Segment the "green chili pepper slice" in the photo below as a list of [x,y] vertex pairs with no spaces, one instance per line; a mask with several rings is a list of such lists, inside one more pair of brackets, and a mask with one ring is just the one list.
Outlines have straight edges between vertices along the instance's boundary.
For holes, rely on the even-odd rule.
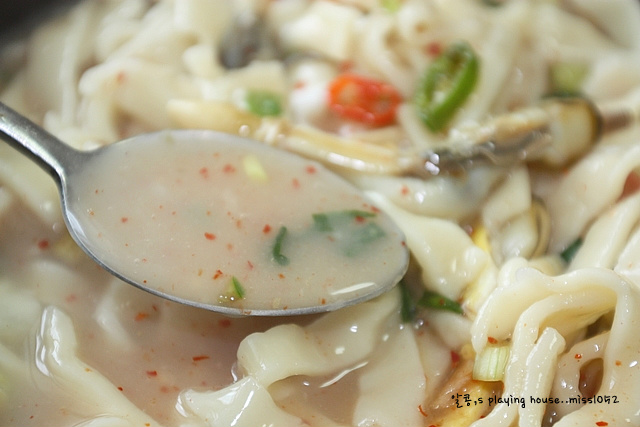
[[415,95],[414,101],[421,119],[430,130],[436,132],[444,128],[451,119],[457,110],[467,99],[475,87],[479,73],[479,59],[469,44],[465,42],[458,42],[453,44],[432,62],[421,82]]

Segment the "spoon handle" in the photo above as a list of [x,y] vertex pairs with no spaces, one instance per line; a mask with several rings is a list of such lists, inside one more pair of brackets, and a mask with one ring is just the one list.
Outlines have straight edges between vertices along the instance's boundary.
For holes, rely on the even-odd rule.
[[52,176],[62,181],[68,172],[68,168],[83,157],[83,153],[69,146],[39,126],[6,105],[0,102],[0,138],[16,149],[25,154]]

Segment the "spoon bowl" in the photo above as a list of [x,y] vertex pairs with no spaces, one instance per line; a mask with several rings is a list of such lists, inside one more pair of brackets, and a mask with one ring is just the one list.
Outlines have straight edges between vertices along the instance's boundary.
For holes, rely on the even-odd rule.
[[367,300],[385,292],[397,284],[406,271],[409,257],[402,232],[390,219],[367,200],[359,190],[318,163],[244,138],[211,131],[170,130],[141,135],[92,151],[77,151],[5,105],[0,104],[0,132],[4,140],[27,155],[56,179],[60,191],[65,222],[71,235],[81,248],[106,270],[128,283],[167,299],[230,315],[293,315],[325,312]]

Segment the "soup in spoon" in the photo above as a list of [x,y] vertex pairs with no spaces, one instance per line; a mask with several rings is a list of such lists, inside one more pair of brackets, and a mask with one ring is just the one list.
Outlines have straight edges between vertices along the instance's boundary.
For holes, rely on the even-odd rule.
[[94,257],[127,279],[158,294],[195,305],[235,314],[291,314],[326,311],[376,296],[397,283],[406,269],[408,257],[402,232],[354,187],[319,164],[249,140],[213,132],[168,131],[135,138],[135,143],[123,142],[109,146],[99,156],[91,156],[79,172],[72,174],[74,185],[69,189],[68,206],[71,226],[82,230],[78,237]]

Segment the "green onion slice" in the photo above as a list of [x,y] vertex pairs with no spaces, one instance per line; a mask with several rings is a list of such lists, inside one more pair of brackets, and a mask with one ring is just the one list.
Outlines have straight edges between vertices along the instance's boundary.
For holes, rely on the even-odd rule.
[[282,254],[282,246],[287,234],[287,227],[282,226],[279,231],[276,237],[274,244],[272,248],[272,260],[278,264],[284,266],[288,265],[290,261],[289,258]]
[[359,210],[343,210],[341,211],[336,211],[312,214],[312,216],[316,229],[320,231],[332,231],[336,228],[338,228],[345,224],[354,220],[376,217],[376,214],[372,212]]
[[282,108],[280,96],[274,93],[254,90],[247,93],[246,99],[248,110],[252,113],[259,116],[279,116],[282,112]]
[[465,42],[457,42],[452,45],[439,56],[432,63],[420,83],[414,99],[420,118],[430,130],[437,132],[444,128],[467,99],[472,92],[478,79],[479,71],[479,59],[469,44]]
[[245,296],[245,291],[239,280],[234,276],[233,275],[231,280],[232,282],[233,292],[237,298],[243,299]]
[[376,217],[376,213],[367,211],[357,210],[342,210],[329,212],[317,213],[312,215],[315,230],[324,233],[333,233],[333,237],[340,247],[343,254],[348,257],[352,257],[356,256],[362,252],[374,241],[385,236],[384,230],[376,223],[367,220]]
[[491,345],[484,348],[480,353],[476,355],[472,376],[474,380],[489,381],[501,381],[504,377],[505,370],[510,354],[510,345]]
[[563,260],[568,264],[571,262],[581,247],[583,243],[583,242],[582,238],[577,238],[574,242],[565,249],[560,255]]
[[237,277],[232,276],[227,290],[226,292],[218,296],[218,302],[221,304],[230,304],[240,299],[244,299],[245,295],[245,291],[241,283]]
[[416,307],[415,302],[411,293],[407,285],[404,281],[400,281],[399,286],[398,284],[401,294],[401,319],[403,323],[410,323],[414,321],[416,317]]
[[450,299],[435,292],[427,290],[418,301],[417,305],[424,308],[428,308],[449,311],[460,314],[464,314],[461,305],[457,302]]
[[385,236],[384,230],[376,223],[369,223],[359,228],[353,228],[350,239],[347,240],[347,244],[343,248],[343,253],[347,256],[352,257],[357,255],[368,245],[376,240]]

